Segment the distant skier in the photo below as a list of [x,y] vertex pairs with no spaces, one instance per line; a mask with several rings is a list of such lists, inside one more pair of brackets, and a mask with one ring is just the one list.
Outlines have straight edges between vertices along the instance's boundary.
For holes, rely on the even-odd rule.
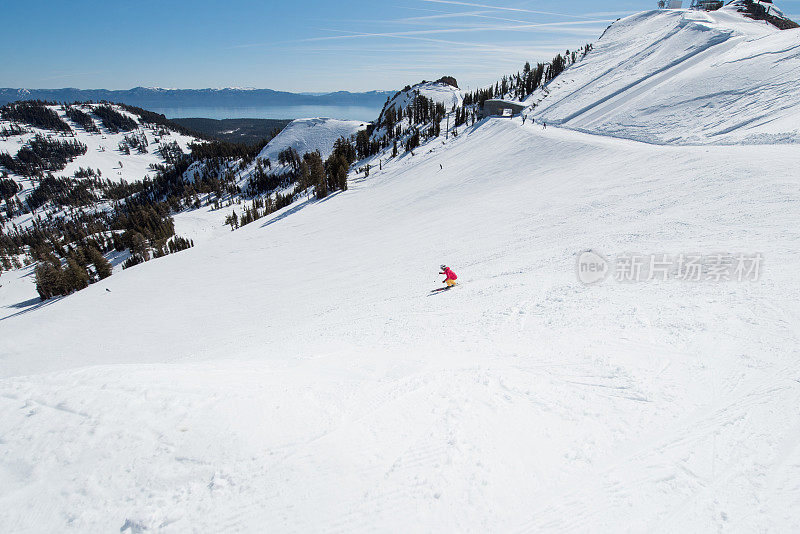
[[456,285],[456,281],[457,277],[456,273],[452,271],[449,267],[445,265],[441,265],[442,270],[439,274],[447,275],[443,283],[446,283],[448,288],[450,288]]
[[546,122],[543,122],[543,129],[546,129]]

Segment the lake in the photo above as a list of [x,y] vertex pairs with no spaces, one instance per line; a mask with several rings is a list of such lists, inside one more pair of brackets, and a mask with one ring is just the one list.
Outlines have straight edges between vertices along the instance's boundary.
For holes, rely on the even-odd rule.
[[382,107],[319,105],[308,105],[306,106],[271,106],[249,107],[193,107],[147,108],[152,111],[162,114],[169,118],[200,118],[223,119],[246,118],[277,119],[288,119],[322,117],[367,121],[377,120]]

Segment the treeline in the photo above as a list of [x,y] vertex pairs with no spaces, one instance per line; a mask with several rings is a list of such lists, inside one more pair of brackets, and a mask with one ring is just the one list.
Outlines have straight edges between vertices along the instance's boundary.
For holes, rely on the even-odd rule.
[[27,131],[15,123],[11,123],[8,127],[3,126],[0,130],[0,137],[6,138],[11,136],[20,135],[27,132]]
[[29,210],[34,211],[49,202],[58,207],[69,206],[87,206],[98,201],[98,197],[93,191],[94,187],[92,181],[86,179],[64,178],[56,178],[51,174],[47,174],[30,193],[25,201]]
[[146,205],[156,202],[164,202],[172,212],[176,212],[188,207],[200,208],[200,196],[213,196],[217,198],[240,193],[236,183],[234,169],[229,167],[230,162],[223,160],[208,160],[198,168],[193,168],[193,179],[187,181],[183,176],[189,169],[192,163],[189,157],[185,156],[172,165],[156,165],[150,166],[158,172],[153,178],[147,177],[142,180],[130,183],[124,182],[113,182],[103,187],[103,197],[113,201],[123,201],[129,205],[141,204]]
[[108,191],[115,190],[116,183],[102,179],[99,170],[88,168],[79,168],[72,178],[56,177],[50,172],[39,180],[34,182],[34,187],[27,195],[24,206],[18,199],[8,202],[22,188],[9,178],[0,178],[0,199],[7,201],[4,210],[0,212],[0,223],[4,222],[3,213],[8,220],[20,214],[38,210],[49,203],[54,209],[67,208],[76,208],[89,205],[110,197]]
[[129,131],[137,129],[139,125],[135,120],[115,110],[111,105],[103,104],[93,108],[93,114],[99,118],[102,122],[103,126],[113,133],[124,131]]
[[[528,64],[517,74],[504,77],[492,86],[466,94],[463,106],[450,109],[416,92],[404,108],[386,107],[377,124],[371,124],[352,139],[338,139],[331,154],[325,161],[317,151],[301,155],[291,148],[279,153],[276,169],[268,159],[258,160],[243,191],[239,187],[240,174],[252,164],[269,139],[252,147],[218,141],[192,144],[187,155],[176,142],[160,142],[169,129],[196,136],[158,114],[127,105],[120,108],[158,129],[155,142],[166,164],[151,166],[156,175],[132,183],[107,181],[91,169],[79,169],[73,178],[54,178],[50,172],[62,169],[72,157],[86,152],[86,146],[74,141],[59,141],[38,135],[14,157],[0,153],[0,165],[13,173],[41,178],[26,198],[27,207],[19,200],[19,186],[6,175],[0,178],[0,192],[7,220],[27,210],[33,210],[33,219],[22,229],[5,220],[0,210],[0,259],[3,265],[16,266],[23,255],[26,262],[37,261],[37,288],[43,298],[70,293],[110,274],[100,258],[114,251],[131,251],[124,268],[193,246],[192,240],[176,236],[171,213],[212,203],[219,210],[241,196],[250,197],[239,213],[232,211],[226,222],[234,229],[288,206],[302,194],[310,191],[318,199],[348,187],[347,173],[355,161],[370,157],[391,146],[394,156],[401,150],[412,151],[427,139],[441,135],[444,121],[449,118],[452,136],[460,125],[475,121],[477,109],[486,99],[508,97],[522,100],[549,82],[592,49],[590,44],[578,50],[557,55],[550,63]],[[140,123],[106,103],[81,110],[74,104],[63,108],[70,120],[84,129],[97,128],[93,115],[111,132],[128,132],[123,143],[127,150],[149,151],[151,142],[137,131]],[[53,116],[69,130],[69,125],[42,101],[1,107],[3,119],[12,112],[13,120],[40,127],[58,128]]]
[[[437,102],[415,91],[412,99],[406,107],[398,109],[393,105],[384,109],[377,123],[358,133],[356,139],[356,149],[359,160],[376,154],[389,146],[393,146],[393,157],[398,154],[398,139],[407,152],[417,147],[425,140],[441,135],[441,122],[446,118],[447,110],[443,103]],[[378,128],[384,128],[385,132],[381,137],[376,139],[374,133]],[[404,91],[411,91],[412,87],[407,87]]]
[[133,148],[135,150],[140,154],[148,153],[149,142],[145,133],[137,131],[133,133],[125,135],[123,140],[119,143],[118,147],[121,153],[128,155],[130,155]]
[[219,158],[228,159],[238,159],[250,162],[255,158],[270,140],[266,139],[261,142],[252,146],[236,143],[232,143],[221,141],[216,141],[201,143],[193,143],[189,145],[192,159],[196,161],[202,160]]
[[[194,154],[185,154],[176,141],[159,141],[172,129],[191,134],[186,128],[175,127],[162,116],[128,106],[123,109],[140,116],[143,125],[151,125],[160,154],[167,164],[151,166],[156,176],[131,183],[104,180],[98,170],[82,167],[69,178],[53,176],[52,171],[61,169],[73,156],[86,153],[86,146],[73,140],[61,141],[38,135],[14,156],[0,153],[0,165],[12,173],[38,177],[23,203],[18,195],[19,185],[4,172],[0,180],[1,207],[0,216],[0,264],[6,268],[19,268],[22,256],[27,264],[36,262],[37,289],[43,299],[76,291],[112,272],[104,262],[105,256],[113,251],[131,251],[122,268],[193,247],[193,240],[176,235],[171,214],[189,206],[198,207],[212,197],[221,198],[241,192],[236,184],[236,171],[246,167],[244,160],[253,160],[266,143],[253,147],[227,145],[216,142],[194,145]],[[80,110],[76,105],[63,106],[64,113],[83,129],[97,128],[93,115],[111,132],[128,132],[122,142],[128,150],[147,152],[152,142],[140,132],[137,121],[106,104]],[[9,220],[29,211],[34,216],[22,229]],[[50,110],[43,105],[37,106],[22,105],[20,109]],[[183,175],[195,163],[193,179],[187,180]],[[13,120],[20,120],[24,115],[17,113]],[[44,124],[37,114],[38,126]]]
[[[111,274],[111,266],[105,258],[104,253],[129,249],[131,255],[122,265],[122,269],[195,246],[193,240],[174,235],[174,224],[165,203],[142,205],[127,208],[119,208],[108,217],[96,212],[90,223],[80,228],[79,218],[60,222],[72,230],[61,232],[40,224],[15,236],[27,245],[31,258],[39,263],[36,269],[36,283],[40,298],[45,299],[79,290]],[[12,252],[3,247],[4,236],[0,235],[0,249],[5,254]]]
[[79,246],[69,248],[64,263],[52,253],[46,253],[41,257],[35,271],[36,289],[41,299],[45,300],[57,296],[66,295],[84,288],[90,284],[112,275],[112,266],[97,247],[95,243],[90,240],[88,242]]
[[253,198],[249,206],[246,202],[240,217],[235,210],[225,219],[225,224],[230,225],[232,231],[240,227],[248,224],[292,204],[294,195],[292,192],[288,194],[276,194],[274,198],[271,196]]
[[[62,251],[63,261],[50,251],[37,254],[38,265],[35,270],[36,289],[41,299],[45,300],[57,296],[63,296],[82,289],[93,283],[111,276],[113,268],[100,249],[112,250],[102,243],[102,235],[100,241],[90,238],[75,246],[68,246]],[[179,236],[175,236],[154,249],[149,248],[146,240],[141,234],[134,232],[126,232],[122,234],[112,234],[115,250],[131,249],[132,254],[122,265],[123,269],[145,262],[151,258],[157,258],[193,247],[193,241]]]
[[[339,138],[334,144],[333,153],[324,161],[318,151],[303,154],[302,158],[294,148],[288,147],[279,153],[278,163],[289,168],[278,172],[266,172],[271,166],[269,160],[259,160],[248,182],[245,193],[250,196],[261,195],[296,184],[292,196],[296,196],[310,188],[313,188],[315,197],[321,199],[334,191],[347,189],[347,177],[351,164],[359,158],[357,148],[349,139]],[[265,214],[272,213],[268,210]],[[284,206],[274,208],[279,209]]]
[[63,108],[68,118],[77,124],[86,131],[92,133],[100,133],[99,129],[90,115],[79,109],[73,106],[64,105]]
[[559,53],[548,63],[539,63],[534,67],[527,61],[522,71],[504,77],[493,85],[466,94],[464,98],[464,106],[476,105],[482,106],[487,99],[508,97],[522,101],[538,89],[553,80],[569,66],[586,56],[592,48],[592,44],[588,43],[574,51],[567,50],[563,55]]
[[[410,103],[404,108],[396,109],[394,105],[388,107],[381,115],[376,126],[385,128],[389,139],[399,137],[403,132],[396,127],[404,118],[408,119],[410,125],[416,125],[439,122],[444,119],[446,111],[444,104],[436,102],[416,92]],[[359,154],[368,152],[365,142],[357,140],[357,146],[359,149]]]
[[115,105],[131,113],[140,117],[142,123],[158,125],[184,135],[214,142],[214,138],[205,134],[198,132],[168,119],[163,115],[138,107],[126,104],[116,103]]
[[177,141],[173,141],[168,143],[159,143],[158,154],[164,159],[167,165],[173,165],[179,162],[185,155]]
[[[324,161],[318,151],[306,153],[302,156],[293,148],[289,147],[279,153],[278,163],[285,167],[279,172],[267,172],[271,165],[268,159],[257,161],[255,168],[250,177],[244,193],[253,198],[250,204],[246,204],[240,216],[234,209],[225,221],[233,230],[248,224],[292,204],[296,198],[308,190],[312,190],[315,198],[321,199],[333,192],[347,190],[347,178],[350,166],[357,158],[357,149],[349,139],[341,138],[335,142],[333,153]],[[289,187],[294,184],[293,190],[283,194],[274,191]]]
[[51,103],[37,100],[35,101],[22,101],[5,104],[0,109],[0,115],[4,119],[13,122],[21,122],[37,128],[59,132],[71,133],[73,129],[54,111],[47,105],[55,105]]
[[0,255],[19,255],[27,252],[33,256],[45,250],[63,256],[61,247],[81,242],[90,236],[116,232],[107,243],[98,238],[100,250],[109,251],[112,247],[122,251],[130,246],[130,241],[119,241],[117,236],[129,233],[142,235],[151,247],[156,247],[164,244],[166,240],[174,235],[174,224],[171,217],[169,205],[165,202],[136,203],[117,202],[109,209],[98,209],[92,205],[65,209],[62,213],[54,212],[37,213],[26,228],[11,227],[10,231],[0,230]]
[[[96,257],[88,248],[94,248],[102,254],[113,250],[122,251],[129,249],[131,254],[123,268],[189,248],[194,245],[191,240],[176,236],[171,212],[196,195],[195,184],[188,184],[180,177],[190,163],[187,155],[177,167],[165,166],[160,169],[155,178],[129,185],[101,179],[98,172],[88,169],[79,169],[82,179],[45,177],[29,195],[26,202],[36,214],[27,227],[21,229],[12,224],[10,231],[0,228],[0,257],[14,258],[27,253],[26,263],[38,261],[37,282],[42,298],[70,293],[97,279],[102,271],[93,261],[84,261],[78,251],[86,249],[83,257]],[[103,199],[111,202],[111,208],[98,209],[96,204]],[[39,209],[49,201],[59,211],[46,211]],[[21,206],[17,197],[6,201],[8,211],[10,204]],[[116,194],[120,195],[118,200],[110,200]]]
[[[299,163],[296,168],[293,164],[290,171],[281,173],[267,172],[271,168],[271,164],[268,158],[264,160],[258,160],[254,169],[249,179],[245,192],[249,196],[255,196],[274,191],[279,188],[284,188],[289,186],[297,179]],[[296,157],[299,161],[299,156],[295,150],[290,148],[288,157],[293,163]],[[286,161],[287,156],[283,150],[279,159],[281,162]]]
[[0,153],[0,165],[13,173],[24,176],[38,176],[47,171],[57,171],[62,169],[75,158],[86,153],[87,149],[86,145],[76,140],[69,140],[51,139],[39,134],[37,134],[12,157],[6,152]]

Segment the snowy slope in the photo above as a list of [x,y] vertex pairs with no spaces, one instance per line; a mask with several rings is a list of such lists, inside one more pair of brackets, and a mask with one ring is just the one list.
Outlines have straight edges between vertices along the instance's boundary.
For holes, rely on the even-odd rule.
[[[66,113],[57,104],[48,107],[57,113],[72,129],[74,136],[66,136],[20,123],[27,133],[0,138],[0,153],[5,152],[14,157],[36,134],[63,141],[77,140],[87,146],[86,154],[77,156],[62,169],[51,173],[57,177],[73,177],[80,168],[100,171],[100,177],[115,182],[125,181],[131,182],[153,177],[156,171],[151,166],[164,164],[165,160],[159,152],[159,145],[175,142],[187,154],[190,150],[189,145],[202,140],[161,127],[144,123],[141,118],[117,106],[112,106],[118,112],[131,118],[139,123],[139,127],[130,131],[110,132],[97,117],[93,119],[100,132],[88,132],[66,117]],[[120,150],[120,143],[124,142],[126,136],[135,136],[145,137],[148,143],[146,154],[133,149],[127,155]],[[36,186],[37,180],[9,172],[9,177],[22,186],[17,196],[23,202]],[[6,223],[9,229],[13,223],[21,227],[26,227],[35,216],[42,215],[44,210],[39,210],[36,214],[31,213],[20,215]],[[98,104],[86,104],[77,107],[87,113]],[[12,126],[10,121],[0,119],[0,130]],[[0,167],[4,173],[8,171]]]
[[414,99],[418,94],[423,96],[436,102],[444,104],[448,112],[454,105],[457,107],[461,105],[463,101],[463,93],[457,88],[442,82],[423,82],[410,87],[399,92],[383,106],[385,110],[393,106],[398,111],[407,107]]
[[[800,29],[781,31],[763,21],[753,21],[736,12],[733,5],[714,12],[679,10],[650,11],[627,17],[612,24],[595,44],[593,51],[550,84],[547,96],[535,110],[536,119],[574,129],[660,143],[717,143],[800,142],[800,93],[797,82],[800,69]],[[539,101],[540,95],[533,95],[529,101]]]
[[296,119],[289,124],[274,138],[268,143],[258,156],[261,160],[269,158],[273,162],[277,162],[279,153],[289,147],[294,148],[301,156],[306,153],[319,151],[323,159],[327,158],[333,151],[334,143],[341,137],[349,138],[360,130],[365,128],[367,123],[359,121],[354,121],[325,118],[311,118],[307,119]]
[[[21,135],[11,136],[5,139],[0,138],[0,152],[8,152],[12,157],[37,133],[46,136],[52,136],[57,139],[68,140],[74,139],[87,145],[87,153],[77,157],[62,170],[52,173],[57,176],[71,177],[80,167],[100,170],[103,178],[118,181],[123,179],[133,181],[153,176],[154,172],[150,167],[151,164],[163,164],[164,160],[157,151],[159,143],[178,142],[184,152],[188,152],[188,144],[200,141],[195,138],[167,130],[167,135],[159,136],[153,131],[144,127],[125,132],[109,132],[96,117],[95,124],[100,128],[100,133],[87,132],[67,118],[60,106],[48,106],[72,127],[76,137],[61,137],[53,132],[23,125],[29,132]],[[121,153],[118,147],[125,135],[142,134],[146,135],[149,143],[148,152],[141,154],[134,150],[129,154]],[[114,108],[119,112],[141,123],[139,117],[119,108]],[[11,122],[0,119],[0,129],[10,126]],[[12,175],[19,183],[27,183],[27,179]],[[80,107],[87,113],[91,105]]]
[[405,110],[409,104],[413,102],[417,95],[423,96],[435,102],[444,104],[446,111],[450,111],[454,106],[459,108],[463,103],[463,94],[461,90],[447,83],[441,82],[421,82],[398,92],[390,99],[386,103],[381,113],[381,119],[388,109],[393,107],[397,113]]
[[[399,141],[401,146],[407,137],[419,129],[421,123],[412,121],[408,114],[408,108],[416,101],[418,96],[424,97],[435,103],[443,105],[446,115],[453,109],[463,105],[464,95],[460,89],[442,81],[432,82],[424,81],[412,86],[408,86],[395,94],[392,98],[388,99],[375,123],[376,128],[372,131],[371,140],[379,142],[388,142],[388,138]],[[392,135],[395,129],[399,129],[406,134],[398,137]],[[443,129],[447,127],[448,122],[443,120],[439,127]],[[394,112],[392,120],[390,113],[390,109]],[[390,127],[393,132],[387,132]]]
[[[6,532],[264,531],[490,531],[695,531],[794,531],[798,529],[800,450],[796,445],[800,391],[800,291],[795,281],[800,265],[799,146],[754,146],[746,154],[736,147],[663,147],[496,119],[445,143],[394,160],[333,198],[304,204],[183,252],[126,270],[77,294],[0,322],[0,524]],[[767,265],[758,283],[671,282],[580,284],[574,274],[576,253],[590,246],[604,252],[762,251]],[[442,261],[454,266],[461,286],[450,292],[429,297]]]

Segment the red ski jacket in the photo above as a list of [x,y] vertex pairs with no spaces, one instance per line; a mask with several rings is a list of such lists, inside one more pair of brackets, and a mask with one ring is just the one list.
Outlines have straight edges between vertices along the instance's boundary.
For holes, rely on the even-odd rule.
[[457,280],[457,276],[449,267],[444,270],[444,272],[439,273],[446,275],[446,279],[453,280]]

